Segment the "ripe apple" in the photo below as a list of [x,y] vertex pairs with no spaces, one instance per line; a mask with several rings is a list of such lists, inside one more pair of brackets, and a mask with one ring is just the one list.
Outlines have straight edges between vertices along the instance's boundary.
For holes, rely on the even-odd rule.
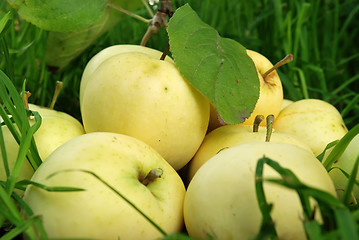
[[294,101],[287,99],[284,98],[282,104],[281,110],[285,108],[287,106],[294,102]]
[[342,138],[348,131],[338,110],[331,104],[322,100],[316,99],[302,99],[291,104],[282,110],[274,121],[273,128],[279,131],[291,134],[295,136],[300,140],[307,143],[311,148],[314,154],[317,156],[323,152],[328,143]]
[[[223,149],[237,145],[245,143],[254,142],[265,142],[266,138],[267,130],[265,126],[259,126],[258,132],[253,132],[253,127],[249,125],[226,125],[219,127],[206,135],[200,147],[193,158],[189,163],[188,172],[188,178],[190,182],[194,175],[198,170],[204,163]],[[289,134],[283,133],[273,130],[270,140],[272,142],[280,142],[293,144],[298,146],[312,153],[311,149],[305,142],[301,142],[293,136]]]
[[[323,190],[335,196],[335,191],[333,183],[326,170],[313,154],[297,146],[285,143],[265,142],[252,142],[231,147],[220,152],[205,163],[194,176],[188,187],[184,203],[184,216],[186,228],[190,236],[201,239],[205,239],[210,235],[217,239],[252,239],[259,233],[262,217],[257,201],[255,189],[255,172],[257,161],[264,156],[276,161],[284,167],[293,171],[300,181],[310,186]],[[273,208],[271,214],[279,239],[305,239],[306,237],[302,221],[304,220],[303,211],[298,195],[295,191],[272,183],[264,182],[264,190],[268,203],[273,204]],[[279,174],[269,167],[265,165],[263,174],[264,178],[279,178]],[[314,214],[320,220],[319,210]]]
[[[130,239],[155,239],[161,237],[161,233],[131,206],[100,181],[87,173],[69,170],[84,170],[93,172],[126,197],[167,233],[179,232],[183,226],[183,203],[185,192],[184,184],[175,170],[151,147],[139,140],[129,136],[113,133],[97,132],[87,134],[74,138],[58,148],[49,157],[38,169],[33,176],[32,180],[48,186],[65,186],[82,188],[86,191],[74,192],[49,192],[34,186],[28,186],[25,192],[24,199],[36,215],[42,216],[44,226],[49,238]],[[162,169],[163,175],[145,183],[146,176],[152,169]],[[57,174],[49,178],[53,173]]]
[[154,148],[177,170],[183,167],[193,156],[202,142],[207,130],[209,119],[209,100],[192,86],[183,78],[175,64],[168,61],[162,61],[145,52],[134,51],[115,55],[106,59],[87,78],[83,77],[86,85],[82,98],[82,116],[84,127],[87,133],[99,131],[121,133],[140,139]]
[[[43,161],[58,147],[67,141],[75,137],[85,133],[82,124],[77,119],[66,113],[42,107],[33,104],[29,104],[29,109],[38,112],[42,118],[42,122],[38,130],[35,132],[34,137],[39,153],[40,157]],[[18,144],[6,125],[1,126],[3,132],[9,168],[11,169],[14,167],[19,149],[19,145]],[[34,171],[30,164],[26,160],[25,162],[18,180],[30,179]],[[4,168],[3,161],[0,148],[0,180],[5,180],[6,176]],[[34,119],[30,119],[30,124],[34,123]]]
[[[283,89],[281,81],[275,69],[280,66],[290,61],[290,55],[281,61],[273,68],[273,64],[264,56],[257,52],[247,49],[247,54],[253,61],[255,65],[260,83],[260,94],[254,109],[249,118],[245,120],[242,124],[253,125],[254,120],[257,115],[262,115],[266,117],[272,113],[275,117],[278,115],[282,105],[283,97]],[[211,121],[209,124],[209,130],[212,130],[221,125],[224,125],[217,119],[217,111],[212,111]],[[265,126],[265,121],[261,125]]]
[[[82,77],[80,87],[80,91],[79,95],[80,99],[80,107],[82,106],[82,102],[84,91],[86,88],[88,80],[93,73],[98,67],[101,64],[106,60],[111,57],[122,53],[131,52],[138,52],[147,54],[152,57],[156,59],[160,59],[162,53],[154,49],[145,47],[138,45],[133,45],[129,44],[127,45],[116,45],[105,48],[90,59],[85,68]],[[169,56],[164,59],[169,62],[174,63],[174,62]]]
[[[355,162],[359,155],[359,134],[352,139],[352,140],[347,147],[341,156],[333,163],[332,167],[337,167],[328,172],[333,181],[338,194],[339,198],[343,197],[346,186],[347,186],[348,180],[345,176],[338,168],[342,169],[349,174],[352,172]],[[354,184],[353,194],[357,201],[359,200],[359,187]],[[358,171],[356,179],[359,180],[359,173]],[[331,150],[325,155],[327,156]]]

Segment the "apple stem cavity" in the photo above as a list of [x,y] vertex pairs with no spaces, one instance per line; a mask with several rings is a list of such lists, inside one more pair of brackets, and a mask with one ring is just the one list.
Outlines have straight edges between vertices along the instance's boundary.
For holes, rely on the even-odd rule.
[[292,61],[293,61],[293,55],[291,54],[287,54],[289,55],[286,55],[283,59],[276,63],[273,67],[268,70],[262,75],[263,79],[267,78],[265,77],[267,76],[272,72],[278,68]]
[[255,118],[253,125],[253,132],[258,132],[259,127],[260,123],[264,120],[264,116],[262,115],[257,115]]
[[141,183],[146,186],[158,178],[160,178],[163,174],[163,170],[160,168],[155,168],[151,170],[150,171],[142,181],[141,179]]
[[266,118],[267,126],[266,138],[265,141],[268,142],[270,141],[271,136],[273,129],[274,116],[272,113],[270,116],[269,114]]
[[59,94],[63,86],[63,82],[59,81],[57,81],[56,84],[56,86],[54,94],[51,102],[50,109],[54,109],[55,104],[57,100]]

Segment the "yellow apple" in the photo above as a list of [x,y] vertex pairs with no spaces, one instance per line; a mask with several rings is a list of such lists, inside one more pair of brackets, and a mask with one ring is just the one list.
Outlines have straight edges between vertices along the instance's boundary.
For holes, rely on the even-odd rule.
[[[41,107],[33,104],[29,104],[29,109],[38,112],[42,118],[41,124],[38,130],[35,132],[34,137],[40,157],[43,161],[58,147],[69,140],[85,133],[82,124],[77,119],[66,113]],[[14,167],[19,149],[19,145],[18,144],[6,125],[1,126],[3,132],[9,168],[10,170]],[[30,179],[34,171],[28,161],[25,162],[18,180]],[[6,178],[5,170],[1,153],[1,148],[0,151],[0,180],[5,180]],[[30,119],[30,124],[34,123],[34,119]]]
[[[188,172],[188,178],[190,182],[194,175],[198,170],[204,163],[223,149],[237,145],[245,143],[254,142],[264,142],[266,139],[266,135],[267,129],[263,126],[259,126],[258,132],[253,132],[253,127],[249,125],[228,125],[222,126],[214,130],[206,135],[203,142],[193,158],[189,163]],[[289,134],[283,133],[273,130],[270,140],[272,142],[280,142],[293,144],[298,146],[312,153],[310,147],[305,143],[300,141],[293,136]]]
[[315,155],[317,156],[323,152],[328,143],[342,138],[348,131],[338,110],[331,104],[322,100],[316,99],[302,99],[291,104],[282,110],[274,121],[273,128],[281,132],[292,134],[300,140],[307,143],[310,147]]
[[[253,125],[254,120],[257,115],[262,115],[266,117],[272,113],[275,117],[278,115],[282,105],[283,97],[283,89],[281,81],[275,69],[269,73],[265,77],[264,74],[274,66],[266,57],[259,53],[251,50],[247,50],[247,54],[253,61],[255,65],[260,83],[260,88],[259,99],[258,99],[254,109],[249,118],[245,120],[242,124]],[[223,124],[218,120],[216,111],[212,111],[211,121],[209,125],[211,130]],[[261,125],[265,126],[265,121]]]
[[[145,47],[138,45],[133,45],[130,44],[126,45],[116,45],[105,48],[90,59],[85,68],[82,77],[80,87],[80,91],[79,95],[80,99],[80,108],[82,105],[82,101],[83,97],[87,84],[89,78],[102,62],[113,56],[123,53],[130,52],[137,52],[144,53],[156,59],[160,59],[162,54],[161,52],[151,48]],[[169,62],[174,63],[170,57],[166,57],[165,60]]]
[[154,148],[177,170],[187,164],[199,147],[206,133],[208,125],[210,108],[208,99],[193,87],[183,78],[175,64],[155,58],[150,54],[138,51],[118,54],[108,58],[97,67],[87,79],[83,78],[87,83],[82,98],[82,116],[84,127],[87,133],[99,131],[121,133],[140,139]]
[[[200,239],[207,239],[209,235],[217,239],[252,239],[259,233],[262,217],[257,200],[255,188],[255,171],[258,160],[264,156],[276,161],[284,167],[289,169],[305,184],[327,192],[336,197],[333,183],[326,170],[313,154],[297,146],[285,143],[265,142],[252,142],[231,147],[220,152],[205,163],[194,176],[188,187],[184,203],[184,216],[186,228],[190,236]],[[303,225],[303,210],[297,193],[293,190],[272,183],[264,182],[264,190],[266,198],[269,204],[273,204],[271,215],[279,239],[305,239],[306,237]],[[268,166],[264,166],[263,178],[279,178],[279,174]],[[315,217],[320,221],[320,214],[317,208]],[[312,204],[316,204],[313,199]]]
[[[143,239],[156,239],[163,235],[131,206],[113,191],[92,175],[81,171],[75,171],[80,169],[93,172],[127,198],[167,233],[180,232],[183,226],[183,202],[185,194],[184,184],[175,170],[151,147],[139,140],[122,134],[99,132],[82,135],[71,140],[61,146],[56,150],[49,157],[38,169],[32,177],[33,181],[50,186],[65,186],[82,188],[86,191],[74,192],[49,192],[31,185],[25,191],[24,200],[31,208],[35,215],[41,215],[45,229],[49,238],[65,238],[74,239],[78,238],[103,239]],[[145,182],[146,176],[152,169],[162,169],[163,173],[160,177]],[[57,174],[49,178],[50,174]]]

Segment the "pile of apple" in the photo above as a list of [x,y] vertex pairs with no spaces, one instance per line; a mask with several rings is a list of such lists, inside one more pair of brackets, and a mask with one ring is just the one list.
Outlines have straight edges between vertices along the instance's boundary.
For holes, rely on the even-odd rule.
[[[246,239],[255,237],[260,229],[261,215],[255,195],[254,174],[257,161],[264,156],[271,158],[294,172],[302,182],[337,196],[337,190],[345,187],[346,177],[333,171],[329,174],[316,158],[330,142],[341,139],[348,131],[339,112],[330,104],[321,100],[309,99],[292,102],[284,107],[282,86],[275,68],[264,56],[253,51],[246,51],[256,65],[260,83],[260,96],[251,117],[241,124],[233,125],[222,125],[215,109],[204,95],[191,86],[183,77],[171,57],[160,60],[162,53],[156,50],[140,46],[128,45],[116,45],[103,50],[91,59],[84,70],[80,88],[80,102],[84,132],[60,145],[48,156],[30,179],[45,185],[79,187],[85,191],[63,192],[50,192],[32,185],[25,190],[24,199],[36,215],[41,215],[49,238],[148,239],[155,239],[167,234],[186,230],[191,237],[206,239],[210,236],[220,239]],[[301,204],[295,192],[271,183],[264,183],[266,199],[273,204],[272,216],[280,239],[305,239]],[[349,172],[358,153],[358,136],[336,164]],[[265,121],[257,122],[256,115],[274,116],[273,130],[269,132]],[[265,167],[264,176],[279,177],[273,170]]]

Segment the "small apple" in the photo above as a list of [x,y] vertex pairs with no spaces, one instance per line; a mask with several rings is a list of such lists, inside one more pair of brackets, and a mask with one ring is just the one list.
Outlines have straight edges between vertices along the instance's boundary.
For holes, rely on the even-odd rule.
[[[327,192],[335,196],[336,192],[332,181],[324,167],[313,154],[297,146],[285,143],[267,142],[252,142],[231,147],[220,152],[205,163],[194,176],[188,187],[184,203],[184,216],[186,229],[191,237],[205,239],[212,235],[215,239],[253,239],[259,233],[262,217],[257,200],[255,188],[255,171],[258,160],[265,156],[277,162],[284,167],[289,169],[305,184]],[[273,204],[271,214],[279,239],[306,239],[303,223],[304,218],[302,206],[297,193],[291,189],[264,181],[264,191],[268,203]],[[265,165],[263,178],[279,178],[279,174],[269,167]],[[315,217],[320,220],[319,209],[315,213]],[[313,199],[312,204],[316,204]]]
[[[225,125],[217,128],[211,132],[207,134],[202,143],[200,147],[193,158],[189,163],[188,172],[188,180],[190,181],[198,170],[204,163],[223,149],[237,145],[245,143],[254,142],[266,142],[267,129],[263,126],[259,126],[256,132],[253,131],[253,127],[249,125],[242,125],[238,124],[236,125]],[[270,140],[272,142],[280,142],[293,144],[298,146],[312,153],[311,149],[305,142],[301,142],[293,136],[289,134],[283,133],[273,130]]]
[[[339,198],[342,198],[346,187],[348,182],[348,178],[337,168],[339,168],[343,170],[349,174],[352,172],[355,162],[359,155],[359,134],[352,139],[352,140],[347,147],[341,156],[334,162],[332,166],[335,169],[329,170],[329,174],[331,177],[337,190],[337,195],[338,193]],[[354,185],[353,194],[357,201],[359,200],[359,187],[356,185]],[[358,181],[359,177],[359,173],[358,171],[356,178]],[[325,155],[327,156],[331,150]],[[325,157],[324,159],[323,161],[325,161]]]
[[[253,61],[255,65],[258,75],[260,83],[260,94],[254,109],[249,118],[245,120],[242,124],[253,125],[254,120],[257,115],[262,115],[266,117],[272,113],[275,117],[278,115],[282,105],[283,97],[283,89],[281,81],[275,69],[284,64],[292,60],[292,55],[289,55],[279,62],[274,66],[272,64],[266,57],[259,53],[251,50],[247,50],[247,54]],[[211,121],[209,124],[209,132],[222,124],[217,116],[217,111],[212,111]],[[261,125],[265,126],[265,121]]]
[[[185,194],[184,184],[175,170],[151,147],[139,140],[129,136],[113,133],[97,132],[82,135],[71,140],[61,146],[51,154],[48,158],[38,169],[32,177],[33,181],[49,186],[65,186],[82,188],[86,191],[74,192],[49,192],[31,185],[27,187],[24,197],[25,202],[30,206],[35,215],[41,215],[45,229],[49,238],[70,238],[113,239],[155,239],[161,237],[161,233],[131,206],[100,181],[90,174],[76,170],[80,169],[93,172],[126,197],[167,233],[180,232],[183,226],[183,201]],[[148,180],[147,175],[153,169],[162,169],[162,176]],[[56,174],[50,178],[50,174]]]
[[[206,133],[208,125],[210,108],[209,100],[192,86],[181,74],[174,63],[154,58],[152,54],[148,54],[144,51],[133,51],[114,55],[103,61],[90,75],[86,75],[82,79],[87,84],[82,93],[82,103],[81,110],[84,127],[87,133],[100,131],[105,132],[112,132],[124,134],[140,139],[154,148],[177,170],[186,165],[194,155],[201,143]],[[125,44],[123,48],[128,49]]]
[[273,128],[281,132],[292,134],[300,140],[307,143],[311,148],[314,154],[317,156],[323,152],[325,148],[330,142],[341,139],[348,131],[338,110],[331,104],[322,100],[316,99],[302,99],[291,104],[282,110],[273,123]]
[[[28,104],[30,110],[38,112],[42,118],[41,124],[38,130],[35,132],[34,137],[40,157],[43,161],[58,147],[67,141],[75,137],[85,133],[82,124],[76,119],[69,114],[51,109],[45,108],[32,104]],[[10,171],[14,167],[19,149],[19,145],[18,144],[6,125],[2,125],[1,128],[3,132],[5,145],[9,167]],[[30,179],[34,171],[28,161],[25,162],[18,180]],[[5,180],[6,178],[5,169],[0,148],[0,180]],[[34,120],[30,118],[30,124],[34,124]]]

